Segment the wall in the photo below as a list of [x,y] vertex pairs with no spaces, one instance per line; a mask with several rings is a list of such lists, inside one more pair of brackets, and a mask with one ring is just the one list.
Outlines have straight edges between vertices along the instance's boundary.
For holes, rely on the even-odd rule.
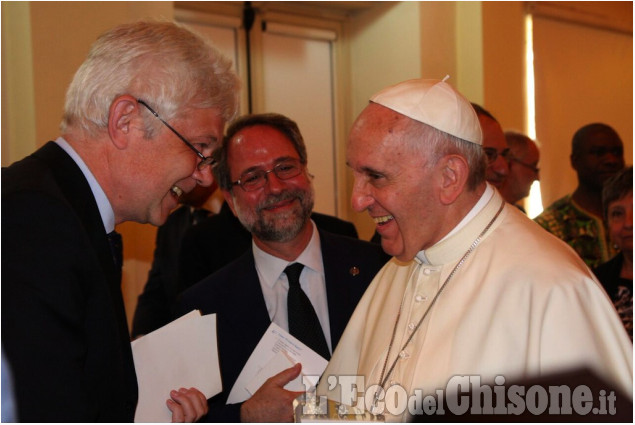
[[482,105],[494,115],[505,129],[526,130],[526,125],[524,64],[525,48],[524,41],[525,37],[524,2],[482,2],[483,74],[483,94]]
[[[421,63],[420,2],[383,2],[382,3],[352,18],[349,25],[349,41],[348,52],[350,59],[350,82],[351,110],[348,119],[350,128],[356,116],[363,110],[372,94],[389,85],[421,76]],[[350,212],[348,219],[354,222],[362,239],[370,239],[374,231],[374,224],[367,213],[357,213],[350,208],[350,196],[352,192],[352,175],[349,171],[347,185]]]
[[[36,147],[36,122],[34,110],[33,77],[33,64],[31,52],[31,35],[30,8],[28,3],[20,2],[2,2],[2,48],[1,52],[2,76],[2,137],[2,166],[7,166],[16,159],[22,158],[34,151]],[[21,143],[9,143],[10,140],[19,140]]]

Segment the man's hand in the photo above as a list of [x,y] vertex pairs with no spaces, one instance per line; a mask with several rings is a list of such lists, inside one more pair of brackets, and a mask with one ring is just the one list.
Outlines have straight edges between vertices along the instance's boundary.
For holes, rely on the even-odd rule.
[[174,390],[169,393],[171,398],[166,401],[167,406],[172,413],[172,422],[196,422],[209,411],[206,398],[197,388],[190,388],[188,389],[182,388],[178,391]]
[[292,367],[283,371],[267,380],[256,392],[252,397],[244,402],[241,407],[241,422],[293,422],[293,400],[304,392],[285,391],[284,386],[298,376],[301,370],[301,364],[299,363]]

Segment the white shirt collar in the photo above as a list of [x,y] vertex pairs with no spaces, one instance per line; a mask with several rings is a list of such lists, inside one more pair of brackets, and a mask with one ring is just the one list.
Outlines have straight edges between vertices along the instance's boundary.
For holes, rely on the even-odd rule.
[[92,173],[80,156],[64,138],[58,137],[55,141],[76,163],[85,177],[90,187],[97,204],[106,232],[109,233],[115,229],[115,221],[114,212],[110,203],[105,193]]
[[269,287],[273,287],[285,269],[289,264],[297,262],[319,273],[323,273],[323,266],[319,234],[315,223],[311,220],[313,230],[312,237],[302,253],[298,256],[296,260],[289,262],[267,253],[258,247],[252,239],[252,245],[254,258],[256,267],[262,279],[261,283]]
[[[480,211],[484,208],[494,195],[494,188],[488,183],[486,183],[486,188],[480,199],[477,202],[464,218],[447,234],[438,242],[435,245],[445,240],[460,230],[476,217]],[[421,250],[415,257],[415,260],[421,264],[431,264],[425,254],[425,250]]]

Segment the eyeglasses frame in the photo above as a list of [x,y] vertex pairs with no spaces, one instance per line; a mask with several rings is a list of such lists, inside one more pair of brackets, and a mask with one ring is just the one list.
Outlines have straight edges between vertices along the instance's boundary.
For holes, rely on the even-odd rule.
[[[493,163],[497,160],[499,155],[500,156],[504,158],[502,159],[508,160],[510,156],[511,153],[509,148],[505,148],[499,153],[497,149],[493,147],[484,147],[482,148],[485,154],[487,162],[488,165]],[[496,153],[493,159],[491,161],[487,155],[487,154],[488,149]]]
[[141,99],[137,99],[137,102],[142,105],[146,108],[170,130],[193,151],[194,151],[201,160],[197,165],[197,169],[200,171],[205,167],[209,165],[212,166],[215,164],[216,160],[211,156],[207,157],[201,152],[183,136],[168,123],[154,110],[144,101]]
[[522,161],[512,156],[509,159],[509,161],[512,161],[517,163],[526,167],[532,171],[537,175],[539,174],[540,170],[538,167],[534,166],[533,165]]
[[[301,174],[305,165],[300,159],[294,158],[290,158],[278,163],[269,170],[259,170],[243,173],[237,181],[231,182],[232,186],[240,186],[245,192],[249,192],[258,190],[265,186],[268,179],[268,175],[273,172],[277,178],[284,181],[292,178],[296,177]],[[262,185],[251,189],[246,189],[244,186],[243,178],[245,175],[257,171],[263,172],[264,182]],[[287,161],[293,161],[299,164],[298,170],[299,170],[298,174],[284,178],[279,177],[275,170],[281,165],[282,165]]]

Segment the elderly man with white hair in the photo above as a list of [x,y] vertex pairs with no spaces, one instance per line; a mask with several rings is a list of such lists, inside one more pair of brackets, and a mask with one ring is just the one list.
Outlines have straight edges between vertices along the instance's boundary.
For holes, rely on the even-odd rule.
[[464,97],[443,80],[410,80],[382,90],[374,96],[352,126],[346,158],[355,178],[352,200],[355,211],[367,211],[374,220],[384,250],[395,257],[380,270],[358,305],[321,380],[318,392],[343,403],[351,402],[341,384],[354,380],[357,392],[366,389],[366,405],[373,413],[383,413],[388,421],[409,420],[416,409],[387,409],[394,404],[386,395],[438,394],[455,375],[478,375],[482,382],[497,383],[540,376],[584,366],[628,396],[632,397],[632,346],[616,313],[596,279],[575,252],[504,201],[499,192],[486,182],[481,128],[475,111]]

